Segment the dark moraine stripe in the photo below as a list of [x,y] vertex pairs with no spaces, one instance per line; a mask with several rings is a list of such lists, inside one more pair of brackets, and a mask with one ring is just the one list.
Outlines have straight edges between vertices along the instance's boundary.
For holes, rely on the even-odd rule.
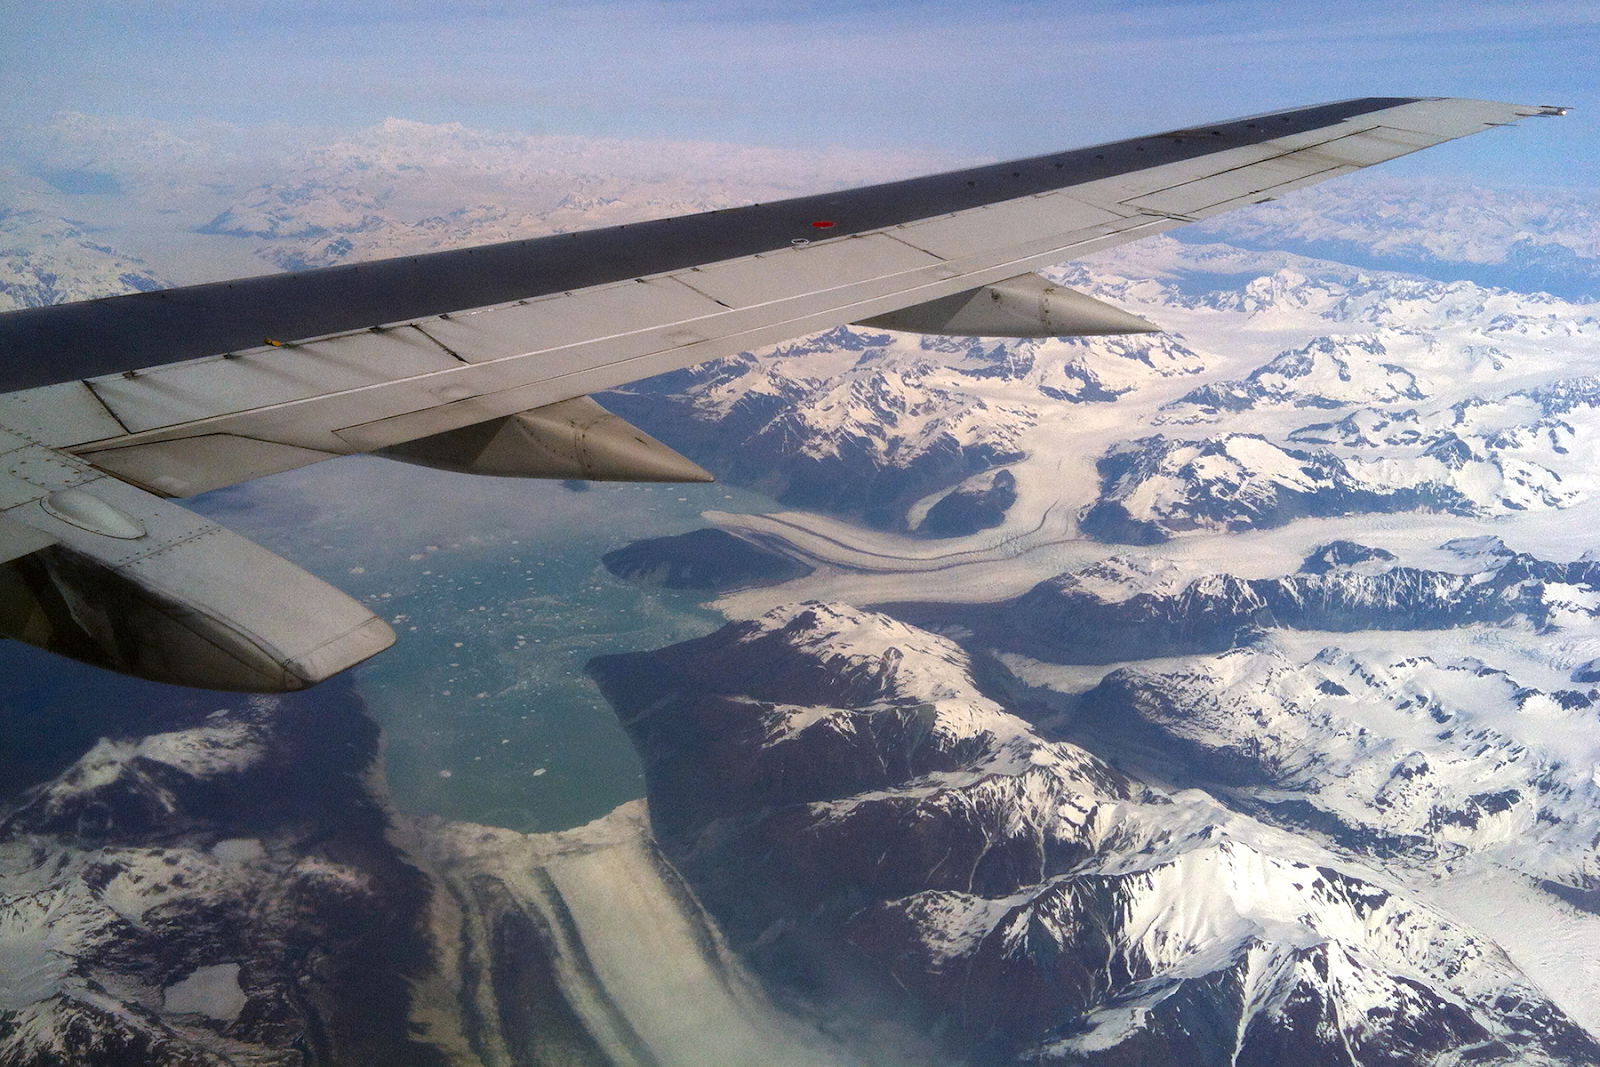
[[1296,109],[1025,159],[855,189],[678,217],[470,248],[21,310],[0,315],[0,392],[113,373],[260,346],[265,338],[288,341],[555,293],[788,247],[793,240],[844,236],[1176,162],[1329,125],[1410,102],[1415,98],[1366,98]]

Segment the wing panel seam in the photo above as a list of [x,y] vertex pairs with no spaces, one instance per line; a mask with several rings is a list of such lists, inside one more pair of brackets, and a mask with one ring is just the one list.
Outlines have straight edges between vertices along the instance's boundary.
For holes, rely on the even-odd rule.
[[472,361],[468,360],[438,338],[429,333],[423,326],[423,322],[439,321],[445,316],[434,316],[430,318],[408,323],[407,328],[414,329],[436,345],[447,354],[466,365],[472,365]]

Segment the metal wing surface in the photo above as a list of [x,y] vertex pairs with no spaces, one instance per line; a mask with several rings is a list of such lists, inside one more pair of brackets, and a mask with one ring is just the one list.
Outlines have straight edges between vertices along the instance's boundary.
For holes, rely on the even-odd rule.
[[[0,541],[15,579],[0,588],[0,630],[146,677],[246,688],[295,688],[366,657],[393,640],[380,621],[351,614],[342,595],[318,582],[304,594],[339,621],[321,628],[303,608],[294,612],[313,639],[268,638],[238,621],[285,610],[284,598],[189,541],[149,541],[178,498],[342,454],[383,450],[405,459],[476,472],[564,477],[694,479],[704,472],[583,398],[598,390],[854,321],[946,332],[1024,335],[1116,332],[1152,328],[1142,320],[1028,277],[1030,272],[1472,133],[1557,109],[1445,98],[1369,98],[1284,111],[1121,142],[819,196],[496,245],[0,314],[0,446],[9,462],[0,475]],[[225,657],[250,661],[245,674],[195,672],[160,641],[127,640],[131,616],[102,619],[106,595],[82,593],[85,579],[61,560],[110,570],[145,608],[203,630],[224,624]],[[189,565],[220,570],[212,587],[184,579]]]

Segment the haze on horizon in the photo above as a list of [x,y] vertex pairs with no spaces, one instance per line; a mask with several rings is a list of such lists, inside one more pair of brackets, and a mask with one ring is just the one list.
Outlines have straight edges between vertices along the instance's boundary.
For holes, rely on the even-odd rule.
[[1561,124],[1529,123],[1504,137],[1471,139],[1388,166],[1393,175],[1460,175],[1488,184],[1599,185],[1600,8],[1573,0],[1445,4],[1429,0],[1361,1],[1339,5],[1259,0],[1096,0],[1075,5],[1013,0],[993,5],[829,0],[800,9],[756,0],[690,0],[425,4],[411,0],[216,4],[164,0],[128,5],[0,0],[8,33],[0,48],[0,128],[39,125],[59,112],[243,126],[368,126],[389,117],[538,133],[712,141],[813,150],[830,147],[992,157],[1023,155],[1271,109],[1354,96],[1394,94],[1456,95],[1573,106],[1577,113]]

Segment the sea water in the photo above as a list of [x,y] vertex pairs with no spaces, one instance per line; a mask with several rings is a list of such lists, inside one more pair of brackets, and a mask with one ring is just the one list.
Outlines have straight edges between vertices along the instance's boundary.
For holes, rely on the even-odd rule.
[[615,579],[601,565],[602,554],[639,538],[675,534],[704,526],[702,511],[760,512],[777,508],[768,498],[720,485],[646,485],[590,483],[581,491],[557,482],[469,477],[362,457],[329,462],[196,499],[195,509],[276,551],[366,603],[397,632],[397,645],[352,671],[356,688],[385,732],[386,782],[397,808],[533,832],[575,827],[643,794],[642,766],[608,704],[582,669],[594,655],[652,649],[711,632],[726,620],[700,605],[707,595]]

